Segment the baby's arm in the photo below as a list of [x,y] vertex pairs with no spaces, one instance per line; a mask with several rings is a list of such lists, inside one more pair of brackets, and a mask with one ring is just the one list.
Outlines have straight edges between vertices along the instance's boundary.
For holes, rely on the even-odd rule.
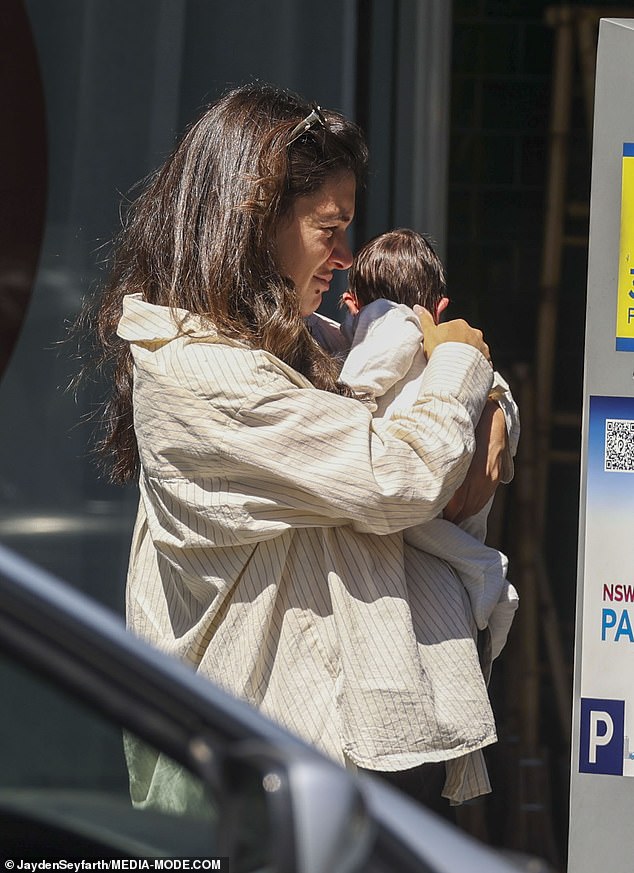
[[492,388],[489,396],[497,402],[504,415],[508,437],[507,450],[502,462],[503,466],[501,477],[501,483],[506,484],[512,480],[514,471],[513,459],[517,451],[520,433],[520,426],[519,411],[511,393],[509,385],[498,372],[494,370],[494,379]]
[[[500,483],[508,483],[513,477],[513,458],[516,452],[519,435],[519,413],[508,386],[499,373],[494,373],[494,386],[476,429],[476,450],[465,480],[444,510],[444,517],[458,524],[480,512],[490,501]],[[479,523],[471,532],[480,537],[486,530],[486,516],[483,523]]]
[[[489,397],[497,403],[504,417],[507,435],[507,440],[500,457],[500,468],[499,481],[503,484],[507,484],[512,480],[514,471],[513,459],[517,451],[520,429],[519,412],[508,385],[501,375],[495,371],[493,385]],[[461,520],[459,526],[483,543],[486,537],[488,517],[493,503],[492,497],[481,510]]]
[[417,353],[421,350],[422,333],[418,317],[408,307],[380,298],[363,307],[359,314],[350,351],[342,368],[340,379],[357,393],[367,398],[374,410],[374,399],[382,396],[395,384],[406,376]]

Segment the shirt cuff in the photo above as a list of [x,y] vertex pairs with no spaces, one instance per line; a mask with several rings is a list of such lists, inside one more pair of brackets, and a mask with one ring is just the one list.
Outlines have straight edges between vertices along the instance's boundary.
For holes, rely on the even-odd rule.
[[436,347],[423,374],[420,397],[426,394],[449,395],[455,397],[467,410],[475,428],[481,415],[493,382],[493,368],[479,350],[465,343],[447,342]]

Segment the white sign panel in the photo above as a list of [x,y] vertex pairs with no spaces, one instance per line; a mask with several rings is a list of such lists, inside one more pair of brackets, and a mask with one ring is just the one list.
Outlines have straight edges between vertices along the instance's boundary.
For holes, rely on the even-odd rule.
[[589,401],[585,549],[585,578],[583,598],[583,631],[584,649],[581,670],[581,696],[579,762],[579,772],[626,776],[634,776],[634,745],[631,751],[629,738],[634,736],[634,397],[591,397]]

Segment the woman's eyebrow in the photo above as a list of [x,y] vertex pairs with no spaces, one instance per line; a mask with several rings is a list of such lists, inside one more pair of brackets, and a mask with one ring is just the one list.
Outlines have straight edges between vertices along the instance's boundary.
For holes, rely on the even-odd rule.
[[319,216],[320,221],[341,222],[351,222],[353,216],[348,213],[343,212],[339,211],[326,211]]

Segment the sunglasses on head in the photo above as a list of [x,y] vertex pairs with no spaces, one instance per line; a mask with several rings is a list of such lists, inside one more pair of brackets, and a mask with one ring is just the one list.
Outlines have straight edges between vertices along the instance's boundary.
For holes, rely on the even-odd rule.
[[325,131],[327,128],[327,124],[320,107],[315,105],[307,116],[294,127],[290,134],[287,146],[289,146],[305,133],[316,126],[321,126]]

